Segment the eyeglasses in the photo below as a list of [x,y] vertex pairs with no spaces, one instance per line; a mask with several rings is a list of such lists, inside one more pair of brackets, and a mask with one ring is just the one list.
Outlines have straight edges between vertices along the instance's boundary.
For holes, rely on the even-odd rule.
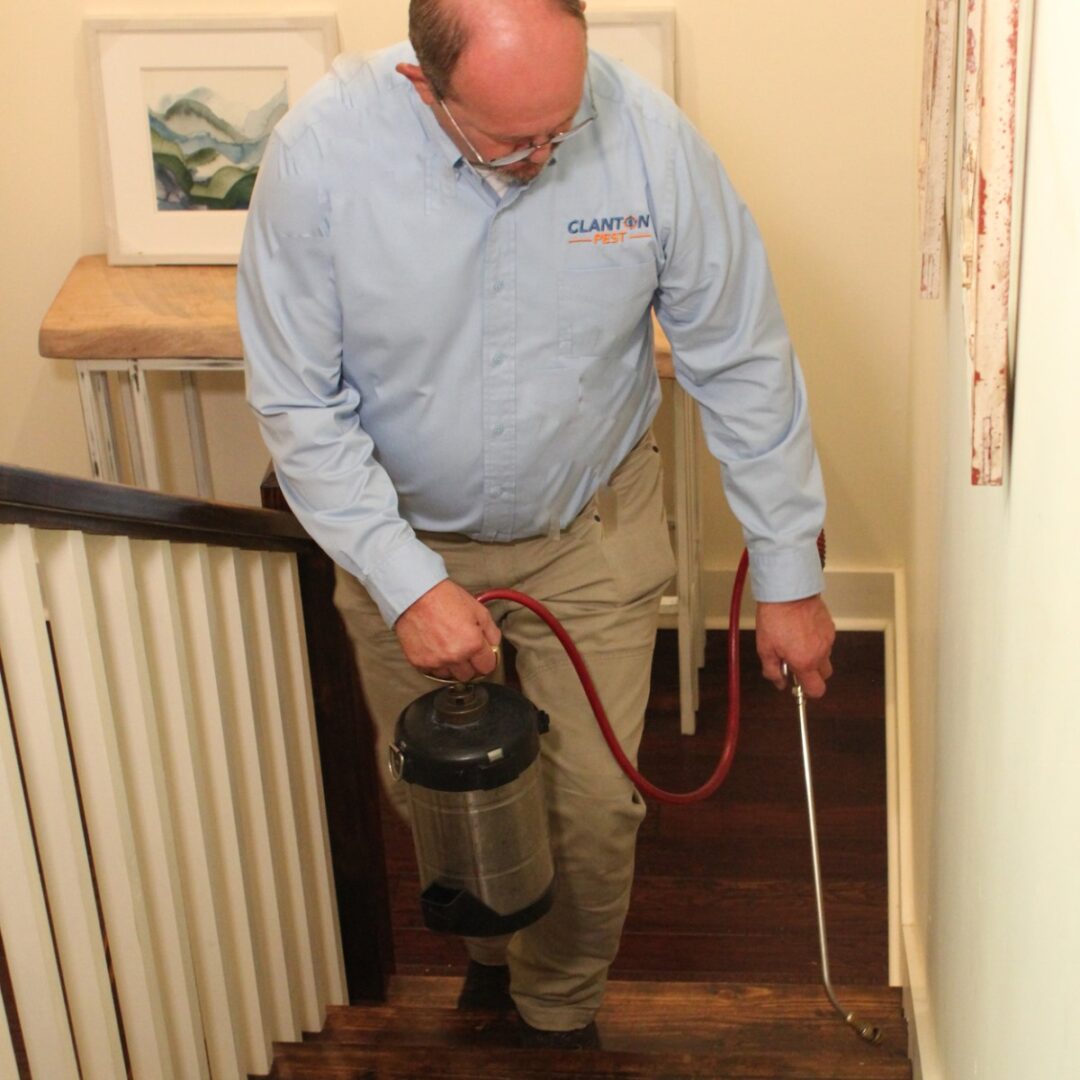
[[451,112],[445,100],[440,97],[438,101],[454,128],[464,141],[475,158],[472,164],[491,169],[499,169],[521,162],[530,157],[538,150],[551,146],[555,146],[564,142],[581,131],[596,119],[595,113],[565,131],[557,133],[547,139],[529,144],[501,157],[490,159],[484,158],[465,134]]

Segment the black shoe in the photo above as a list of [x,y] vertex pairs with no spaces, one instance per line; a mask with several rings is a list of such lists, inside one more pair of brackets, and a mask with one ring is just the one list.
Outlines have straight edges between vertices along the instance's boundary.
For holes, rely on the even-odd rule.
[[515,1006],[509,992],[510,978],[509,968],[505,965],[495,966],[485,965],[473,960],[469,960],[465,979],[456,1005],[459,1010],[476,1010],[502,1013],[514,1010]]
[[521,1024],[520,1047],[532,1049],[580,1050],[602,1049],[597,1024],[593,1021],[581,1028],[565,1031],[553,1031],[534,1028],[522,1020]]

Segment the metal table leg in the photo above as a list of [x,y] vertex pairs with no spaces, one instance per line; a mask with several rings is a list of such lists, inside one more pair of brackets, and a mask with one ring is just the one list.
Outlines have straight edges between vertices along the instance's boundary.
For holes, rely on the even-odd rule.
[[120,478],[117,460],[117,447],[116,432],[108,386],[108,372],[77,363],[76,371],[92,474],[95,479],[118,482]]
[[181,375],[186,416],[194,467],[197,491],[200,497],[213,500],[214,494],[204,419],[194,373],[185,370]]

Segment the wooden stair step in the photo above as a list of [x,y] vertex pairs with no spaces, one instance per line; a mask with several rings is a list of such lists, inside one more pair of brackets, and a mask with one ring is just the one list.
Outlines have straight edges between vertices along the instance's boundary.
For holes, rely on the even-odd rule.
[[775,1080],[910,1080],[911,1072],[906,1056],[907,1034],[898,991],[885,987],[846,987],[836,990],[843,1004],[861,1019],[883,1029],[881,1045],[868,1046],[836,1015],[820,986],[669,982],[612,981],[597,1019],[605,1049],[598,1052],[525,1051],[517,1047],[517,1018],[456,1011],[459,977],[398,976],[392,978],[387,1003],[330,1009],[324,1030],[297,1046],[278,1046],[273,1080],[402,1080],[407,1077],[454,1080],[512,1077],[528,1080],[567,1077],[626,1078],[771,1078]]
[[430,1047],[395,1047],[377,1048],[306,1042],[299,1046],[280,1047],[271,1080],[497,1080],[707,1080],[723,1077],[732,1080],[911,1080],[908,1062],[875,1054],[874,1046],[856,1055],[833,1051],[812,1051],[698,1052],[674,1051],[655,1053],[609,1051],[558,1051],[460,1047],[445,1053]]
[[[629,980],[642,978],[666,981],[711,981],[732,983],[811,984],[820,978],[820,952],[816,932],[808,929],[798,934],[705,934],[626,931],[612,971],[613,978]],[[849,936],[840,929],[830,930],[829,943],[833,977],[839,985],[872,985],[884,982],[887,977],[887,930],[881,929],[881,947],[867,948],[877,938],[866,935]],[[407,964],[399,962],[399,968],[418,975],[449,975],[464,968],[461,943],[447,935],[432,934],[429,930],[404,928],[395,931],[395,942],[413,961]]]
[[[666,1008],[677,1011],[689,1005],[707,1006],[714,1015],[724,1015],[749,1023],[765,1015],[766,1008],[776,1018],[808,1017],[815,1011],[818,1016],[835,1015],[821,986],[800,984],[744,984],[710,982],[639,980],[625,981],[614,979],[608,982],[603,1011],[633,1009],[646,1005],[657,1012]],[[454,1009],[461,984],[461,977],[397,975],[390,980],[387,1005],[410,1005]],[[846,986],[835,989],[849,1009],[875,1008],[900,1014],[901,990],[883,986]],[[351,1008],[331,1007],[331,1015],[352,1012]]]
[[[859,1048],[859,1037],[835,1014],[818,1019],[747,1023],[734,1020],[718,1020],[712,1015],[635,1013],[633,1017],[617,1018],[607,1009],[597,1017],[605,1049],[622,1052],[669,1052],[679,1050],[701,1053],[768,1050],[801,1051],[808,1047],[848,1054]],[[345,1046],[387,1047],[424,1046],[446,1049],[478,1046],[511,1048],[517,1045],[517,1018],[501,1018],[475,1013],[447,1014],[445,1010],[424,1008],[358,1009],[348,1019],[337,1018],[311,1040]],[[855,1013],[875,1024],[882,1030],[882,1041],[875,1053],[882,1056],[905,1056],[907,1032],[901,1019],[881,1022],[869,1013]]]

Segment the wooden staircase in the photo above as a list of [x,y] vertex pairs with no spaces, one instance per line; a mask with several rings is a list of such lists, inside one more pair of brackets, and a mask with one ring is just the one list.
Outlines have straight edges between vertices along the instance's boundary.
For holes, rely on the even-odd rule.
[[459,978],[420,976],[394,976],[386,1004],[332,1008],[324,1030],[301,1044],[277,1046],[272,1080],[550,1080],[588,1077],[596,1080],[698,1080],[721,1078],[756,1078],[762,1080],[908,1080],[912,1076],[907,1054],[907,1028],[900,1009],[900,991],[883,987],[837,989],[841,1002],[861,1020],[880,1026],[883,1040],[875,1047],[864,1042],[838,1017],[819,986],[637,981],[611,982],[598,1020],[604,1047],[601,1051],[526,1051],[516,1047],[515,1018],[456,1011]]

